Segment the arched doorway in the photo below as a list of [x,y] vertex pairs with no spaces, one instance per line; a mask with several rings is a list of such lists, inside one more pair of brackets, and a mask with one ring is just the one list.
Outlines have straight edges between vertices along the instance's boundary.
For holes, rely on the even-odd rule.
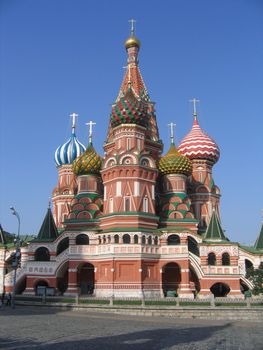
[[39,280],[35,285],[35,291],[36,295],[45,295],[46,293],[46,288],[50,286],[48,285],[47,281],[43,280]]
[[181,280],[181,276],[180,267],[177,263],[172,262],[167,264],[163,267],[162,280],[162,285],[164,296],[167,296],[168,292],[175,292],[177,295],[177,291]]
[[227,295],[230,291],[230,289],[228,285],[224,283],[215,283],[210,289],[210,290],[214,295],[214,297],[226,297]]
[[94,267],[92,264],[88,263],[83,263],[85,264],[80,265],[78,269],[78,284],[80,292],[80,294],[92,295],[94,291],[94,280],[95,282],[94,275]]
[[244,292],[248,292],[250,290],[246,283],[244,281],[240,280],[240,289],[243,295],[244,294],[246,293]]

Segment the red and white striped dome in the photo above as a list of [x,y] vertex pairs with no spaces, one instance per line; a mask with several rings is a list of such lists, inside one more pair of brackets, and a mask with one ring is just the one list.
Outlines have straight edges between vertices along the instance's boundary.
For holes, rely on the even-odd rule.
[[192,128],[190,132],[186,135],[179,145],[178,150],[181,154],[185,155],[192,160],[193,159],[203,159],[211,161],[214,165],[217,162],[220,156],[220,151],[218,146],[215,141],[204,132],[201,128],[198,123],[197,116],[195,115],[194,123]]

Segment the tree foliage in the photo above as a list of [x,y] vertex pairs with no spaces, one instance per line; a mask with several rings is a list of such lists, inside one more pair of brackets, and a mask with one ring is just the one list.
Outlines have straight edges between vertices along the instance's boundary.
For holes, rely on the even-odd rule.
[[252,267],[247,270],[246,278],[247,278],[253,283],[254,287],[252,291],[253,294],[256,295],[263,294],[263,263],[261,263],[257,269],[255,269]]

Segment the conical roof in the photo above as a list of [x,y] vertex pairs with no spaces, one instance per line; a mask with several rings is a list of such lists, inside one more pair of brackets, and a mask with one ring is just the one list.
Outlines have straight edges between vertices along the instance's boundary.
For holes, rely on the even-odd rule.
[[256,248],[254,249],[263,250],[263,224],[262,222],[261,230],[257,239],[254,246]]
[[226,241],[227,239],[225,236],[222,228],[216,213],[214,209],[210,221],[204,236],[204,240],[207,241]]
[[57,228],[52,215],[51,208],[49,207],[37,237],[36,240],[37,241],[52,241],[56,239],[58,237],[58,233]]

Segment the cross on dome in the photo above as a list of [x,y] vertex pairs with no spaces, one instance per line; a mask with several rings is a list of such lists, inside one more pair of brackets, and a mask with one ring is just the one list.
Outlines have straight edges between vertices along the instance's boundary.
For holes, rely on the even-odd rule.
[[92,133],[93,129],[92,131],[94,125],[96,125],[96,123],[92,121],[88,121],[90,122],[86,123],[87,126],[89,126],[89,144],[93,143],[92,142],[92,137],[93,131]]
[[174,144],[174,130],[176,126],[176,124],[172,122],[169,124],[168,125],[170,128],[170,134],[171,144]]
[[78,117],[78,113],[77,115],[74,111],[70,116],[72,119],[72,132],[74,132],[76,125],[76,118]]
[[191,99],[193,100],[189,100],[189,102],[193,102],[194,114],[194,116],[197,116],[196,103],[201,101],[195,98]]
[[136,20],[132,19],[131,19],[127,22],[131,23],[131,36],[134,36],[135,30],[135,26]]

